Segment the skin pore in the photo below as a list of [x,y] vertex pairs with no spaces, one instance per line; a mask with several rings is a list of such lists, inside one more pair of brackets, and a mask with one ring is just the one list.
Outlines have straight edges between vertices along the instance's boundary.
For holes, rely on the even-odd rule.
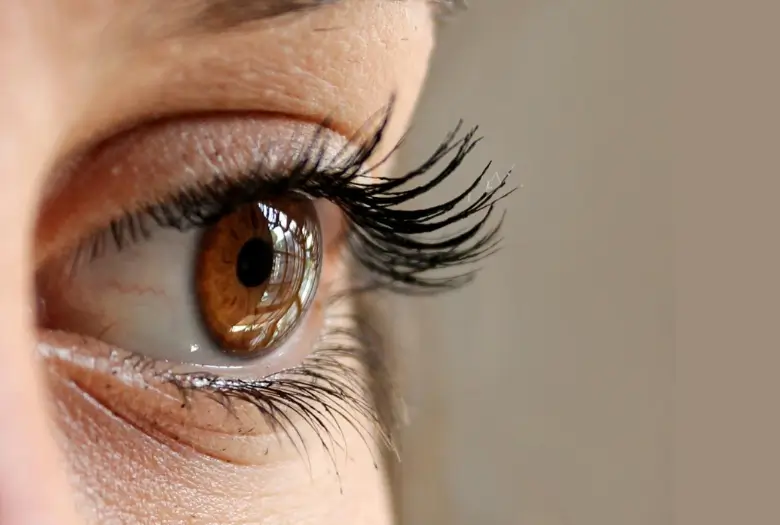
[[[105,143],[114,144],[149,122],[176,121],[182,116],[213,114],[251,121],[257,135],[284,138],[292,126],[310,126],[328,119],[329,134],[350,138],[395,95],[392,118],[377,158],[390,151],[407,126],[422,85],[433,40],[433,11],[426,1],[345,0],[272,18],[240,20],[233,10],[218,20],[206,0],[135,0],[111,2],[91,0],[7,0],[0,5],[0,217],[4,255],[0,263],[0,348],[5,356],[0,381],[0,524],[29,525],[216,523],[384,524],[390,522],[387,486],[376,458],[382,453],[365,444],[359,432],[345,425],[336,467],[314,435],[303,435],[308,445],[305,459],[292,448],[280,446],[271,431],[254,430],[234,444],[230,428],[215,431],[210,414],[197,416],[212,425],[207,433],[186,417],[175,416],[156,399],[101,382],[101,389],[88,391],[80,386],[96,380],[69,366],[51,366],[32,351],[44,341],[50,346],[92,344],[35,329],[34,275],[42,261],[97,225],[110,221],[118,206],[132,207],[149,196],[143,193],[177,183],[155,178],[142,184],[132,177],[109,177],[105,170],[89,169],[90,153]],[[150,412],[168,423],[162,437],[127,413]],[[171,135],[161,132],[157,147],[164,149]],[[233,448],[219,448],[226,435]],[[301,433],[314,433],[310,427],[300,426]],[[386,163],[375,174],[386,175]],[[118,155],[116,165],[128,162]]]

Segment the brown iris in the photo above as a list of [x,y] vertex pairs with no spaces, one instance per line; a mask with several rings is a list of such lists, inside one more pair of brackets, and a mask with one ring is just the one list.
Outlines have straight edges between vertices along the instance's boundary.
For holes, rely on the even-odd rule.
[[315,295],[321,264],[321,234],[315,208],[311,201],[302,200],[251,203],[225,217],[205,231],[201,240],[195,277],[201,317],[212,338],[223,351],[247,357],[253,357],[277,346],[294,330]]

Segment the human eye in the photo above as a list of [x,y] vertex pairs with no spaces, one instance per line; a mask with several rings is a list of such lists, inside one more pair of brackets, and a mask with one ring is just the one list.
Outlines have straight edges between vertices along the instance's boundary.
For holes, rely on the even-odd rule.
[[417,199],[441,187],[476,144],[476,130],[452,132],[419,168],[395,178],[374,176],[375,169],[387,159],[376,155],[392,113],[392,103],[349,140],[329,129],[327,121],[317,124],[249,115],[215,115],[159,121],[118,135],[72,164],[63,176],[92,173],[121,180],[139,175],[150,187],[136,185],[131,199],[115,201],[109,191],[106,208],[75,235],[68,226],[68,216],[90,213],[54,191],[43,205],[53,210],[46,228],[60,241],[38,256],[37,288],[43,353],[90,395],[113,412],[152,433],[186,443],[209,455],[257,462],[257,456],[226,442],[225,435],[283,435],[300,451],[307,447],[299,425],[309,425],[324,446],[332,446],[344,422],[365,433],[365,421],[381,426],[371,405],[367,374],[367,328],[354,299],[382,291],[414,295],[442,291],[462,285],[474,274],[466,267],[496,249],[500,222],[491,220],[496,200],[506,193],[505,178],[485,192],[486,169],[455,195],[432,205],[421,205]]

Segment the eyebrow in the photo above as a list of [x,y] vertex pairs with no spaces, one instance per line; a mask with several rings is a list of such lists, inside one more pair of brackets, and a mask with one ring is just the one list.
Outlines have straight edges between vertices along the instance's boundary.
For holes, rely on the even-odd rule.
[[335,4],[342,0],[204,0],[204,7],[196,17],[194,25],[210,30],[225,31],[249,23],[277,17],[284,15]]
[[[309,10],[339,3],[343,0],[204,0],[205,5],[196,17],[195,25],[209,30],[224,31],[249,23],[277,17],[288,14]],[[425,0],[436,9],[443,13],[447,13],[466,9],[466,0]],[[402,1],[400,0],[387,0],[391,1]]]

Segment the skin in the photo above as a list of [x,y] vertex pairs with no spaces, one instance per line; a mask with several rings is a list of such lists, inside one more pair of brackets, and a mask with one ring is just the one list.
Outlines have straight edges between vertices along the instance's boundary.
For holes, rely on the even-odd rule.
[[[0,525],[139,523],[318,523],[388,523],[390,519],[386,483],[370,449],[356,432],[347,430],[336,476],[328,455],[318,446],[308,447],[309,464],[288,447],[278,447],[271,431],[260,431],[220,457],[204,452],[208,438],[186,418],[171,419],[168,438],[153,434],[144,424],[125,417],[130,405],[155,406],[149,399],[87,390],[72,382],[82,373],[67,366],[50,366],[32,351],[42,340],[61,346],[64,340],[35,329],[33,278],[43,255],[62,248],[89,226],[110,220],[110,209],[101,205],[107,191],[130,206],[141,199],[132,180],[114,187],[93,172],[88,183],[60,173],[75,157],[118,134],[155,118],[225,111],[261,121],[269,114],[295,122],[319,122],[330,116],[332,132],[349,137],[396,94],[393,118],[383,149],[392,147],[405,129],[422,85],[433,40],[433,19],[427,3],[352,0],[280,19],[247,24],[227,31],[204,31],[182,22],[199,3],[191,0],[102,2],[87,0],[10,0],[0,3],[0,229],[4,248],[0,266],[0,345],[5,358],[0,377]],[[69,186],[80,184],[91,188],[67,198]],[[64,227],[55,217],[72,217]],[[316,446],[316,435],[303,437]]]

